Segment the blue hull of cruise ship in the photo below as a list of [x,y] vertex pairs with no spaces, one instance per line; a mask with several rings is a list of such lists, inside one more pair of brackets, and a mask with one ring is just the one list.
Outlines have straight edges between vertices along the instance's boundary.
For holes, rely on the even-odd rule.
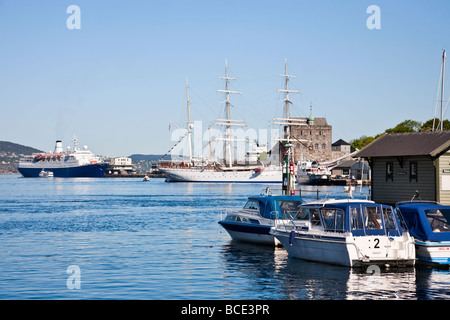
[[104,163],[100,164],[92,164],[81,166],[74,167],[54,168],[18,168],[18,171],[25,177],[39,177],[41,170],[53,172],[54,177],[72,178],[75,177],[103,177],[108,164]]

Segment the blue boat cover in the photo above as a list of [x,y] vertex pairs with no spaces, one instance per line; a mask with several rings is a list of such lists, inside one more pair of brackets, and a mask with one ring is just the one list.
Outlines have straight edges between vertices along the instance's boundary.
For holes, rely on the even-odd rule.
[[[282,212],[279,206],[279,201],[299,201],[300,205],[303,201],[300,196],[278,195],[273,196],[269,195],[265,195],[263,196],[252,196],[247,199],[251,200],[255,200],[259,202],[260,212],[261,216],[268,219],[282,218],[284,217],[280,216]],[[278,212],[278,218],[273,213],[274,211]],[[292,214],[295,215],[296,212]]]
[[441,231],[437,232],[434,232],[426,214],[432,210],[439,210],[447,221],[450,221],[450,206],[446,206],[434,203],[418,202],[410,202],[406,203],[398,204],[397,207],[400,211],[409,229],[410,234],[416,239],[423,241],[428,241],[432,242],[441,241],[450,241],[450,232]]

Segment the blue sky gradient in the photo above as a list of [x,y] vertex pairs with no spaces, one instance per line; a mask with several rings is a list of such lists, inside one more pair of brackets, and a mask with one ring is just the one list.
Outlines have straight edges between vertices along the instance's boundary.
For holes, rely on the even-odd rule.
[[[365,135],[376,135],[406,119],[425,121],[433,117],[443,49],[450,49],[450,2],[445,0],[421,1],[367,1],[361,0],[339,1],[254,1],[250,0],[210,1],[110,1],[48,1],[0,0],[0,139],[52,151],[55,140],[60,139],[68,146],[75,133],[81,145],[87,144],[95,153],[112,156],[129,155],[133,153],[164,154],[173,144],[168,128],[171,121],[181,126],[186,122],[186,104],[185,77],[189,78],[192,119],[208,124],[222,114],[224,95],[216,92],[225,84],[218,78],[224,74],[225,58],[228,62],[230,76],[239,78],[230,85],[243,94],[232,96],[232,118],[245,119],[252,128],[267,128],[274,117],[283,115],[283,95],[275,91],[283,87],[284,62],[287,58],[289,73],[297,75],[291,82],[291,88],[303,91],[302,95],[293,95],[292,116],[307,116],[312,102],[314,117],[325,117],[333,127],[333,142],[339,139],[350,140]],[[81,9],[81,30],[69,30],[65,23],[70,16],[65,9],[74,3]],[[369,30],[365,23],[370,15],[366,11],[369,5],[379,5],[381,12],[381,30]]]

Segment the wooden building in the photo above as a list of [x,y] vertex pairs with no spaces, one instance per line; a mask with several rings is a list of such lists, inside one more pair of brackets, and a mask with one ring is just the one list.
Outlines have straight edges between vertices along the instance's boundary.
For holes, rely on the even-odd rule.
[[357,153],[354,157],[362,157],[367,159],[371,168],[371,198],[376,202],[388,204],[393,204],[397,202],[411,200],[417,192],[422,200],[429,200],[436,201],[450,206],[450,131],[435,131],[427,132],[392,134],[386,134],[380,137]]

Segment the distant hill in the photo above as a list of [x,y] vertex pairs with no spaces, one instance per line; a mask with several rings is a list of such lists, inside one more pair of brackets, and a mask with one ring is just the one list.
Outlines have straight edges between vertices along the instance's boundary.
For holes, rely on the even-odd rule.
[[[131,158],[133,162],[137,162],[142,160],[147,161],[156,161],[160,160],[163,156],[164,155],[149,155],[137,154],[133,154],[129,156]],[[171,156],[169,155],[165,155],[164,158],[164,160],[170,160],[171,158]]]
[[34,148],[14,143],[6,141],[0,141],[0,174],[18,174],[17,166],[18,162],[21,157],[25,155],[29,155],[33,153],[39,153],[43,151]]
[[[137,174],[145,174],[152,171],[156,168],[156,165],[158,162],[163,156],[163,155],[149,155],[137,154],[133,154],[128,157],[132,159],[132,163],[134,164]],[[167,156],[164,156],[164,160],[170,160],[171,156],[169,155],[165,155]]]
[[26,155],[34,153],[44,152],[43,151],[30,147],[10,142],[6,141],[0,141],[0,153],[4,152],[8,153],[12,153]]

